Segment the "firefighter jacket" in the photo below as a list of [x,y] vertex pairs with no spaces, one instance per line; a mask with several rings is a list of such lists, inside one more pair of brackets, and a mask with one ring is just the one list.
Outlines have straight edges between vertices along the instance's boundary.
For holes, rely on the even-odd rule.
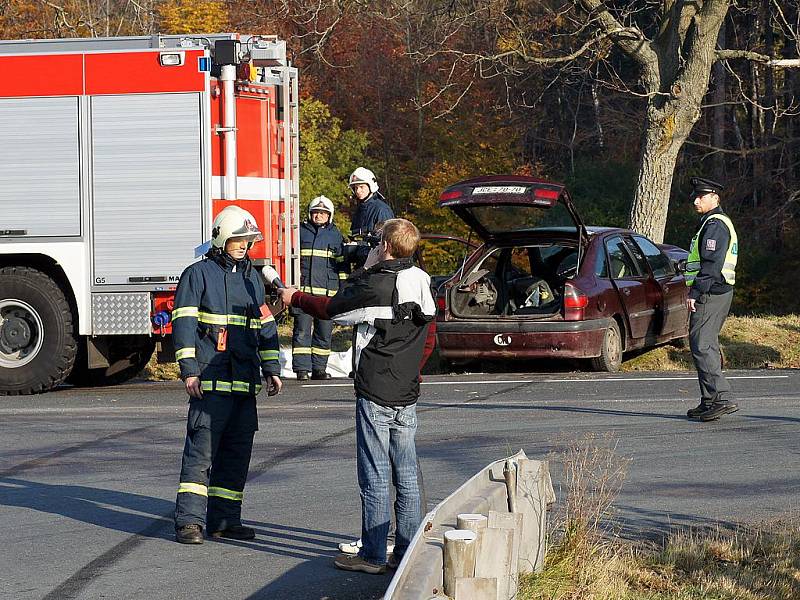
[[375,192],[368,198],[359,204],[352,218],[351,225],[351,235],[364,235],[372,231],[377,223],[394,217],[393,211],[386,202],[384,197],[379,192]]
[[257,394],[261,388],[261,372],[266,377],[279,374],[279,347],[276,323],[265,302],[264,283],[248,258],[237,262],[224,252],[190,265],[181,275],[176,294],[173,316],[173,336],[182,379],[192,376],[199,376],[203,390],[224,393]]
[[413,264],[410,258],[387,260],[352,274],[334,298],[315,298],[301,294],[294,294],[291,305],[319,318],[328,318],[341,325],[354,325],[353,350],[354,384],[356,395],[383,406],[406,406],[416,403],[420,392],[419,371],[426,343],[426,331],[437,310],[431,293],[429,276]]
[[689,297],[696,300],[704,293],[721,294],[730,291],[735,282],[735,272],[738,256],[738,238],[732,220],[718,207],[703,215],[699,230],[692,240],[685,273],[686,286],[690,286]]
[[308,220],[300,224],[300,253],[301,291],[315,295],[334,296],[338,290],[340,281],[347,277],[346,265],[343,261],[343,239],[342,235],[336,226],[330,222],[319,227]]

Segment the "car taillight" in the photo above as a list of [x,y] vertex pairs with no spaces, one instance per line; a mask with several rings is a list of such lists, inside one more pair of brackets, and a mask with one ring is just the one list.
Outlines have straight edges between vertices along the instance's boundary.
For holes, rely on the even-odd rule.
[[441,295],[436,297],[436,302],[438,310],[443,311],[447,310],[446,309],[446,301],[445,296]]
[[440,201],[444,201],[451,200],[461,197],[463,194],[461,190],[454,190],[450,191],[446,191],[440,195]]
[[571,283],[566,283],[564,290],[564,316],[565,320],[582,320],[584,317],[584,311],[589,303],[589,297],[583,292]]

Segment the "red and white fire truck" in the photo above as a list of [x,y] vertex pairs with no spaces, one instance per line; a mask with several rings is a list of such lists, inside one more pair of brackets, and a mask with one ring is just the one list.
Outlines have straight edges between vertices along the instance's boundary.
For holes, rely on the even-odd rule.
[[254,215],[265,238],[250,251],[258,267],[290,284],[299,283],[298,112],[297,71],[286,61],[286,42],[271,36],[216,34],[84,39],[0,41],[0,321],[0,395],[43,392],[67,380],[80,385],[122,382],[139,372],[157,347],[160,359],[170,359],[173,294],[182,270],[204,253],[214,216],[226,205],[238,204]]

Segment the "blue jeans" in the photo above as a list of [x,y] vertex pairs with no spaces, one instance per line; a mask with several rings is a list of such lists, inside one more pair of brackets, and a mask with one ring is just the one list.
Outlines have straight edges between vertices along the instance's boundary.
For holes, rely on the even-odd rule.
[[397,526],[394,552],[399,558],[405,553],[421,521],[421,505],[417,474],[417,461],[415,445],[415,435],[417,427],[416,405],[404,407],[385,407],[359,397],[356,404],[356,429],[358,477],[362,507],[362,529],[361,538],[363,546],[359,554],[365,561],[383,565],[386,561],[386,542],[391,520],[389,485],[393,479],[396,490],[395,511]]

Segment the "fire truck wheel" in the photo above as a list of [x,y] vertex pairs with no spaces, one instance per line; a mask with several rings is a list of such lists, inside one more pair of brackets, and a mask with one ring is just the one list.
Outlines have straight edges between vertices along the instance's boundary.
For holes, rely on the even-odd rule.
[[29,267],[15,266],[0,267],[0,395],[14,395],[40,393],[51,389],[64,381],[73,366],[77,350],[77,343],[73,313],[64,291],[53,279],[43,272]]
[[107,356],[110,366],[102,368],[88,369],[85,339],[81,339],[79,356],[67,382],[80,387],[93,387],[117,385],[129,380],[139,374],[149,362],[155,347],[155,339],[148,336],[121,335],[105,337],[107,344]]

